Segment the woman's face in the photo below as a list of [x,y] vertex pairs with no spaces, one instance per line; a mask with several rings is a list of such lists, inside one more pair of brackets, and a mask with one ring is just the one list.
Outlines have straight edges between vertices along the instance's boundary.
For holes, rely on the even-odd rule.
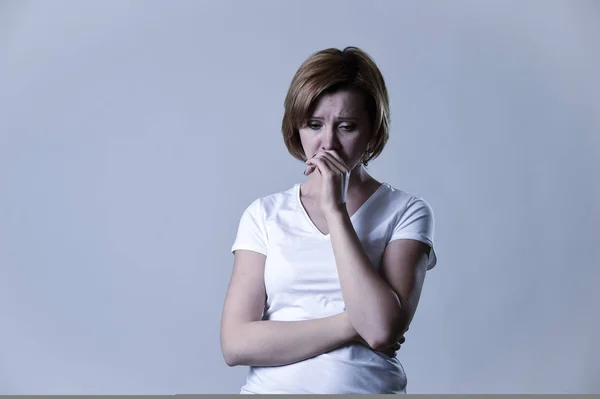
[[342,89],[331,93],[326,93],[317,100],[313,112],[299,130],[301,142],[305,153],[308,158],[323,150],[334,150],[341,156],[350,170],[359,165],[371,135],[369,120],[364,95],[355,89]]

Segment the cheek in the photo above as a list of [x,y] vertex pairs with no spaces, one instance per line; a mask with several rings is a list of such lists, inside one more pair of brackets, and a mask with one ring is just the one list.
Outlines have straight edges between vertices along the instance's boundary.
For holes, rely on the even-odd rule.
[[366,148],[367,143],[364,139],[360,138],[356,139],[352,138],[343,142],[344,156],[344,160],[347,162],[356,162],[361,159]]
[[352,161],[356,156],[356,149],[354,144],[350,143],[342,142],[340,151],[338,151],[339,154],[346,163],[348,163]]
[[319,147],[319,141],[315,136],[310,134],[311,133],[303,133],[301,130],[299,135],[302,147],[304,148],[306,154],[311,154],[316,151],[314,150]]
[[342,141],[342,144],[345,150],[348,154],[348,155],[352,155],[363,150],[366,145],[366,144],[363,139],[355,137],[350,137]]

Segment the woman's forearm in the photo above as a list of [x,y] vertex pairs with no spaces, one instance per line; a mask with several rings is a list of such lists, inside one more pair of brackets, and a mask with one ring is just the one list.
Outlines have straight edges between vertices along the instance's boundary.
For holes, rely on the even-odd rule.
[[404,313],[398,297],[372,265],[354,229],[350,218],[346,210],[342,209],[341,211],[325,213],[330,233],[332,246],[336,262],[341,288],[349,316],[353,326],[372,348],[379,348],[386,344],[390,337],[396,337],[403,318]]
[[347,314],[344,312],[337,315],[318,319],[295,321],[255,321],[237,326],[235,336],[231,337],[224,353],[228,365],[233,366],[243,365],[250,366],[279,366],[293,363],[313,357],[329,351],[358,338],[357,334],[349,320]]

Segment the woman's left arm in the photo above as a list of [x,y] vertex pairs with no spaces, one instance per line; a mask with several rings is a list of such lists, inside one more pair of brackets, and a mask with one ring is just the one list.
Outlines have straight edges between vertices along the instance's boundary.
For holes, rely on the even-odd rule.
[[344,206],[325,213],[339,277],[341,288],[349,319],[358,334],[375,350],[381,350],[389,347],[399,340],[407,329],[417,308],[424,280],[430,247],[426,244],[413,239],[398,239],[390,242],[384,251],[381,268],[381,274],[376,270],[365,252],[352,224],[347,211]]

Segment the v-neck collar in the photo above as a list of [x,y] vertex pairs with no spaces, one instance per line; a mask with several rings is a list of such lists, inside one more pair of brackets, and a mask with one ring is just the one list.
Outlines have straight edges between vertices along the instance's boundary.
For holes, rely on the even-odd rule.
[[[330,234],[325,234],[319,230],[312,220],[308,214],[301,201],[300,194],[300,189],[301,183],[297,183],[294,187],[294,195],[298,205],[307,221],[311,226],[318,236],[323,239],[326,239],[330,237]],[[377,196],[383,191],[383,187],[388,185],[383,181],[379,186],[356,211],[350,218],[352,220],[356,218]]]

